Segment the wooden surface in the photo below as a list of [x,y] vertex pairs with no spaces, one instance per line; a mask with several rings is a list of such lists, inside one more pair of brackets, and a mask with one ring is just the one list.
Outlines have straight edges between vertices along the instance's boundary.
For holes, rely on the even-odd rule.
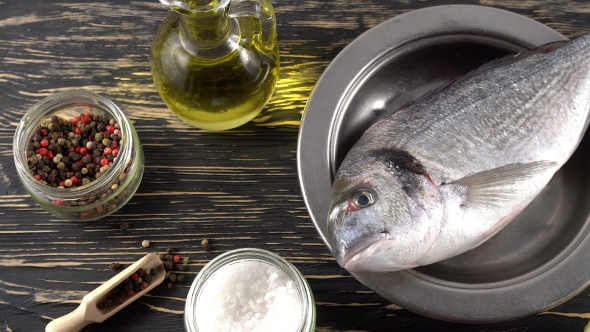
[[[155,90],[149,72],[149,48],[157,27],[170,12],[156,1],[60,1],[5,0],[0,3],[0,206],[0,331],[42,331],[48,322],[75,309],[84,295],[115,274],[107,268],[111,262],[129,264],[150,252],[160,252],[169,246],[179,247],[181,255],[191,257],[186,281],[171,288],[158,287],[105,322],[88,326],[83,331],[183,331],[183,309],[188,289],[194,277],[209,260],[228,250],[245,247],[263,248],[282,255],[300,269],[312,286],[317,306],[317,331],[581,331],[590,318],[590,291],[585,291],[564,304],[545,313],[510,322],[485,325],[465,325],[426,318],[393,305],[363,286],[337,265],[315,231],[300,194],[296,165],[296,143],[299,123],[312,87],[331,60],[351,41],[369,28],[396,15],[426,6],[459,3],[454,1],[380,0],[274,0],[278,23],[281,57],[280,79],[274,97],[261,115],[244,127],[221,133],[204,132],[187,126],[165,107]],[[143,145],[146,160],[143,180],[136,194],[126,206],[112,216],[96,222],[75,223],[58,220],[42,210],[27,194],[17,179],[12,154],[13,134],[17,123],[27,109],[40,99],[54,92],[77,87],[82,87],[114,100],[134,122]],[[570,37],[590,31],[590,4],[583,1],[484,0],[460,2],[492,6],[513,11],[539,21]],[[212,252],[205,252],[199,244],[204,237],[212,242]],[[140,245],[146,239],[152,242],[147,250]],[[120,229],[121,221],[131,226],[125,231]]]

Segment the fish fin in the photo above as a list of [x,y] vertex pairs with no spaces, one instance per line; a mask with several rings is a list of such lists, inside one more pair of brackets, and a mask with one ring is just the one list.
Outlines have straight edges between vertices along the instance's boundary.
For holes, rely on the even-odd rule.
[[558,41],[546,44],[531,50],[527,50],[512,54],[492,60],[486,63],[462,76],[450,80],[438,87],[426,93],[415,100],[408,103],[407,105],[417,103],[431,96],[446,90],[453,86],[458,84],[470,78],[478,75],[489,70],[508,65],[527,57],[535,55],[548,53],[566,43],[566,41]]
[[451,184],[459,185],[463,189],[461,195],[463,199],[463,205],[471,207],[494,206],[502,205],[507,202],[511,201],[522,194],[518,184],[536,177],[547,175],[547,172],[551,171],[555,172],[560,163],[549,161],[538,161],[529,163],[515,163],[473,174],[452,182]]

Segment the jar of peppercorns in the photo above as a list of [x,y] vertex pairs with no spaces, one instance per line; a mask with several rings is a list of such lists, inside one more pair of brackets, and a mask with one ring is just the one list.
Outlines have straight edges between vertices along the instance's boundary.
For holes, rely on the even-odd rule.
[[81,90],[56,93],[38,102],[26,113],[18,125],[13,142],[14,158],[20,181],[29,194],[47,211],[58,217],[68,220],[79,221],[97,220],[118,210],[133,196],[142,179],[144,167],[143,151],[137,134],[133,126],[120,109],[111,101],[101,96]]

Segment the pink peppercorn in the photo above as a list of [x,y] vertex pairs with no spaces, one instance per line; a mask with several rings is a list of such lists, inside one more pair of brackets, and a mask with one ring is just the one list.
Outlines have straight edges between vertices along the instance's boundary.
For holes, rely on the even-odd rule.
[[104,166],[108,165],[109,163],[108,159],[106,158],[102,158],[100,162],[101,165]]
[[110,125],[107,125],[106,127],[106,131],[108,134],[112,134],[113,133],[115,129],[114,126]]
[[43,147],[47,147],[49,145],[49,141],[47,139],[43,139],[40,141],[40,145]]

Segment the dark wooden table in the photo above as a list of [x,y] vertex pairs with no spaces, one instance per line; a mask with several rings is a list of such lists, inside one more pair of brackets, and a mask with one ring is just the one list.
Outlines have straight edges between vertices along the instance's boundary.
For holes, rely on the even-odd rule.
[[[316,0],[312,1],[276,0],[281,56],[280,78],[274,96],[262,114],[245,126],[222,133],[206,132],[187,126],[165,107],[155,90],[149,71],[149,49],[157,27],[170,12],[156,1],[8,1],[0,2],[0,306],[0,331],[42,331],[48,322],[75,309],[83,296],[115,273],[108,269],[111,262],[130,264],[148,252],[162,252],[169,246],[177,247],[181,254],[190,258],[187,280],[171,289],[161,285],[104,323],[89,325],[84,331],[183,331],[183,309],[189,286],[204,264],[221,253],[237,248],[254,247],[270,250],[283,256],[301,270],[310,283],[317,301],[317,331],[582,331],[590,316],[590,292],[586,291],[565,303],[544,313],[511,322],[483,325],[466,325],[430,319],[397,307],[366,288],[337,265],[315,230],[301,197],[296,168],[296,139],[304,107],[313,86],[331,60],[352,40],[368,29],[396,15],[427,6],[455,3],[460,1]],[[103,95],[118,104],[133,121],[143,144],[146,160],[143,181],[132,200],[114,215],[95,222],[75,223],[56,219],[37,206],[18,181],[12,155],[12,141],[16,124],[31,105],[53,92],[81,87]],[[590,31],[590,4],[584,1],[564,0],[543,1],[484,0],[459,2],[492,6],[513,11],[539,21],[570,37]],[[212,251],[206,253],[199,243],[205,237],[212,242]],[[142,248],[141,241],[151,240],[150,248]],[[129,223],[129,230],[121,230],[121,222]]]

